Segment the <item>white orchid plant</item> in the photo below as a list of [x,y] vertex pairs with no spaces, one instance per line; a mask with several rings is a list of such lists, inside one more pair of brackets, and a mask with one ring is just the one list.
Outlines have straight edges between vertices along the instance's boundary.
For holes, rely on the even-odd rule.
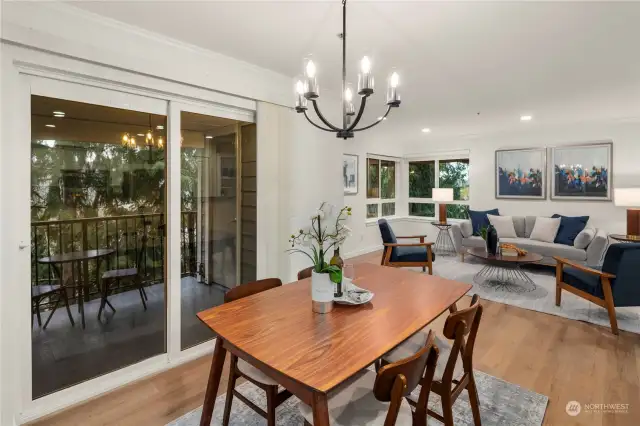
[[[300,229],[298,233],[290,236],[289,242],[292,248],[288,251],[291,253],[301,253],[309,257],[313,264],[313,270],[317,273],[329,273],[332,281],[339,282],[341,274],[340,268],[336,266],[328,264],[325,260],[326,254],[332,248],[336,248],[343,244],[347,237],[351,236],[352,231],[345,223],[351,214],[352,208],[348,206],[343,207],[333,219],[332,215],[334,207],[324,201],[317,210],[310,216],[311,224],[310,228],[306,229]],[[311,249],[306,250],[302,248]]]

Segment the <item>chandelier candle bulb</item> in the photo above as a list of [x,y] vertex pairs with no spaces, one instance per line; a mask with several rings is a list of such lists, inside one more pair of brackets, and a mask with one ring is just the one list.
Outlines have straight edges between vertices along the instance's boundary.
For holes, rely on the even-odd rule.
[[399,79],[399,75],[394,71],[389,78],[389,82],[387,94],[387,105],[396,107],[400,105],[400,97],[398,89]]
[[296,103],[295,107],[296,111],[300,112],[306,110],[307,108],[307,98],[305,98],[304,94],[305,90],[302,81],[298,80],[296,84]]
[[345,112],[347,116],[350,116],[355,115],[355,109],[352,101],[353,97],[353,93],[351,88],[350,85],[345,89],[344,99],[345,105]]
[[358,75],[358,94],[363,96],[367,96],[372,94],[374,90],[374,79],[371,73],[371,64],[369,58],[366,56],[364,56],[361,62],[361,74]]
[[318,87],[316,77],[316,69],[315,65],[312,60],[308,60],[305,67],[305,75],[306,77],[304,87],[304,97],[308,99],[314,99],[318,97]]

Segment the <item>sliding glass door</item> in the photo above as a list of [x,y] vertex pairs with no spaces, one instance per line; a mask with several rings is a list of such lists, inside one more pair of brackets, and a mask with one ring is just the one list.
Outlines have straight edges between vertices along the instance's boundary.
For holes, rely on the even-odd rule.
[[32,326],[31,330],[32,398],[36,399],[166,352],[166,236],[165,229],[167,165],[166,102],[133,96],[115,95],[75,85],[67,85],[64,98],[32,94],[31,99],[31,268],[30,275]]

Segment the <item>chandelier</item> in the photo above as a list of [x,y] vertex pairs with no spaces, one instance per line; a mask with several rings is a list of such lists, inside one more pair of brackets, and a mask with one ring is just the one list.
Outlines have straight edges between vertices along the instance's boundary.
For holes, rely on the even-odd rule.
[[[343,14],[343,31],[339,36],[342,40],[342,126],[338,127],[330,123],[321,113],[317,103],[319,92],[316,77],[316,67],[311,59],[306,60],[304,82],[300,80],[296,82],[296,104],[295,109],[297,113],[303,113],[310,124],[322,130],[335,133],[338,138],[348,139],[353,137],[355,132],[369,129],[378,124],[387,117],[393,107],[399,107],[401,102],[398,89],[399,77],[397,73],[393,71],[388,80],[388,86],[386,99],[387,111],[373,123],[364,127],[356,128],[362,117],[366,104],[367,98],[374,93],[374,78],[371,72],[371,62],[366,55],[361,61],[361,72],[358,76],[358,93],[361,97],[359,109],[356,115],[353,103],[353,91],[346,81],[346,0],[342,0]],[[316,115],[326,127],[313,122],[307,113],[308,100],[312,103]]]
[[[144,139],[144,145],[151,148],[155,148],[162,149],[164,146],[164,141],[161,135],[156,138],[155,139],[154,135],[151,122],[151,115],[149,115],[149,130],[145,134],[141,133],[136,135]],[[122,135],[121,142],[123,146],[132,149],[137,148],[138,146],[135,136],[127,132]],[[163,126],[158,126],[159,129],[163,129]]]

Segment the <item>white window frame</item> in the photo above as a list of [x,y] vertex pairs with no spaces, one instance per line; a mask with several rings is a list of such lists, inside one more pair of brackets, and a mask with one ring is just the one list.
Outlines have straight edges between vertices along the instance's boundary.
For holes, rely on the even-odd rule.
[[[435,164],[434,169],[434,188],[439,188],[440,173],[439,165],[441,161],[458,160],[469,159],[469,155],[468,150],[460,153],[445,153],[437,155],[413,157],[406,157],[404,162],[407,173],[406,181],[407,215],[411,220],[422,221],[439,221],[439,207],[440,203],[435,201],[431,198],[409,197],[410,189],[409,181],[410,167],[410,162],[434,161]],[[410,203],[429,204],[434,204],[434,216],[432,217],[410,215]],[[447,205],[452,204],[465,205],[470,206],[471,202],[471,191],[469,191],[469,200],[456,200],[446,203]],[[464,220],[462,219],[448,218],[447,221],[454,222]],[[469,161],[469,171],[471,168],[471,164]]]
[[[381,218],[394,218],[398,216],[398,200],[401,165],[402,165],[401,158],[385,156],[373,154],[366,154],[365,169],[366,174],[365,178],[365,218],[367,222],[375,222]],[[395,196],[394,198],[368,198],[368,168],[370,159],[374,160],[392,162],[395,164],[394,178]],[[382,214],[382,204],[386,204],[389,203],[394,203],[394,214],[386,216]],[[377,217],[368,217],[368,206],[375,204],[378,206]],[[378,181],[379,193],[381,196],[381,177],[382,167],[380,163],[379,164]]]

